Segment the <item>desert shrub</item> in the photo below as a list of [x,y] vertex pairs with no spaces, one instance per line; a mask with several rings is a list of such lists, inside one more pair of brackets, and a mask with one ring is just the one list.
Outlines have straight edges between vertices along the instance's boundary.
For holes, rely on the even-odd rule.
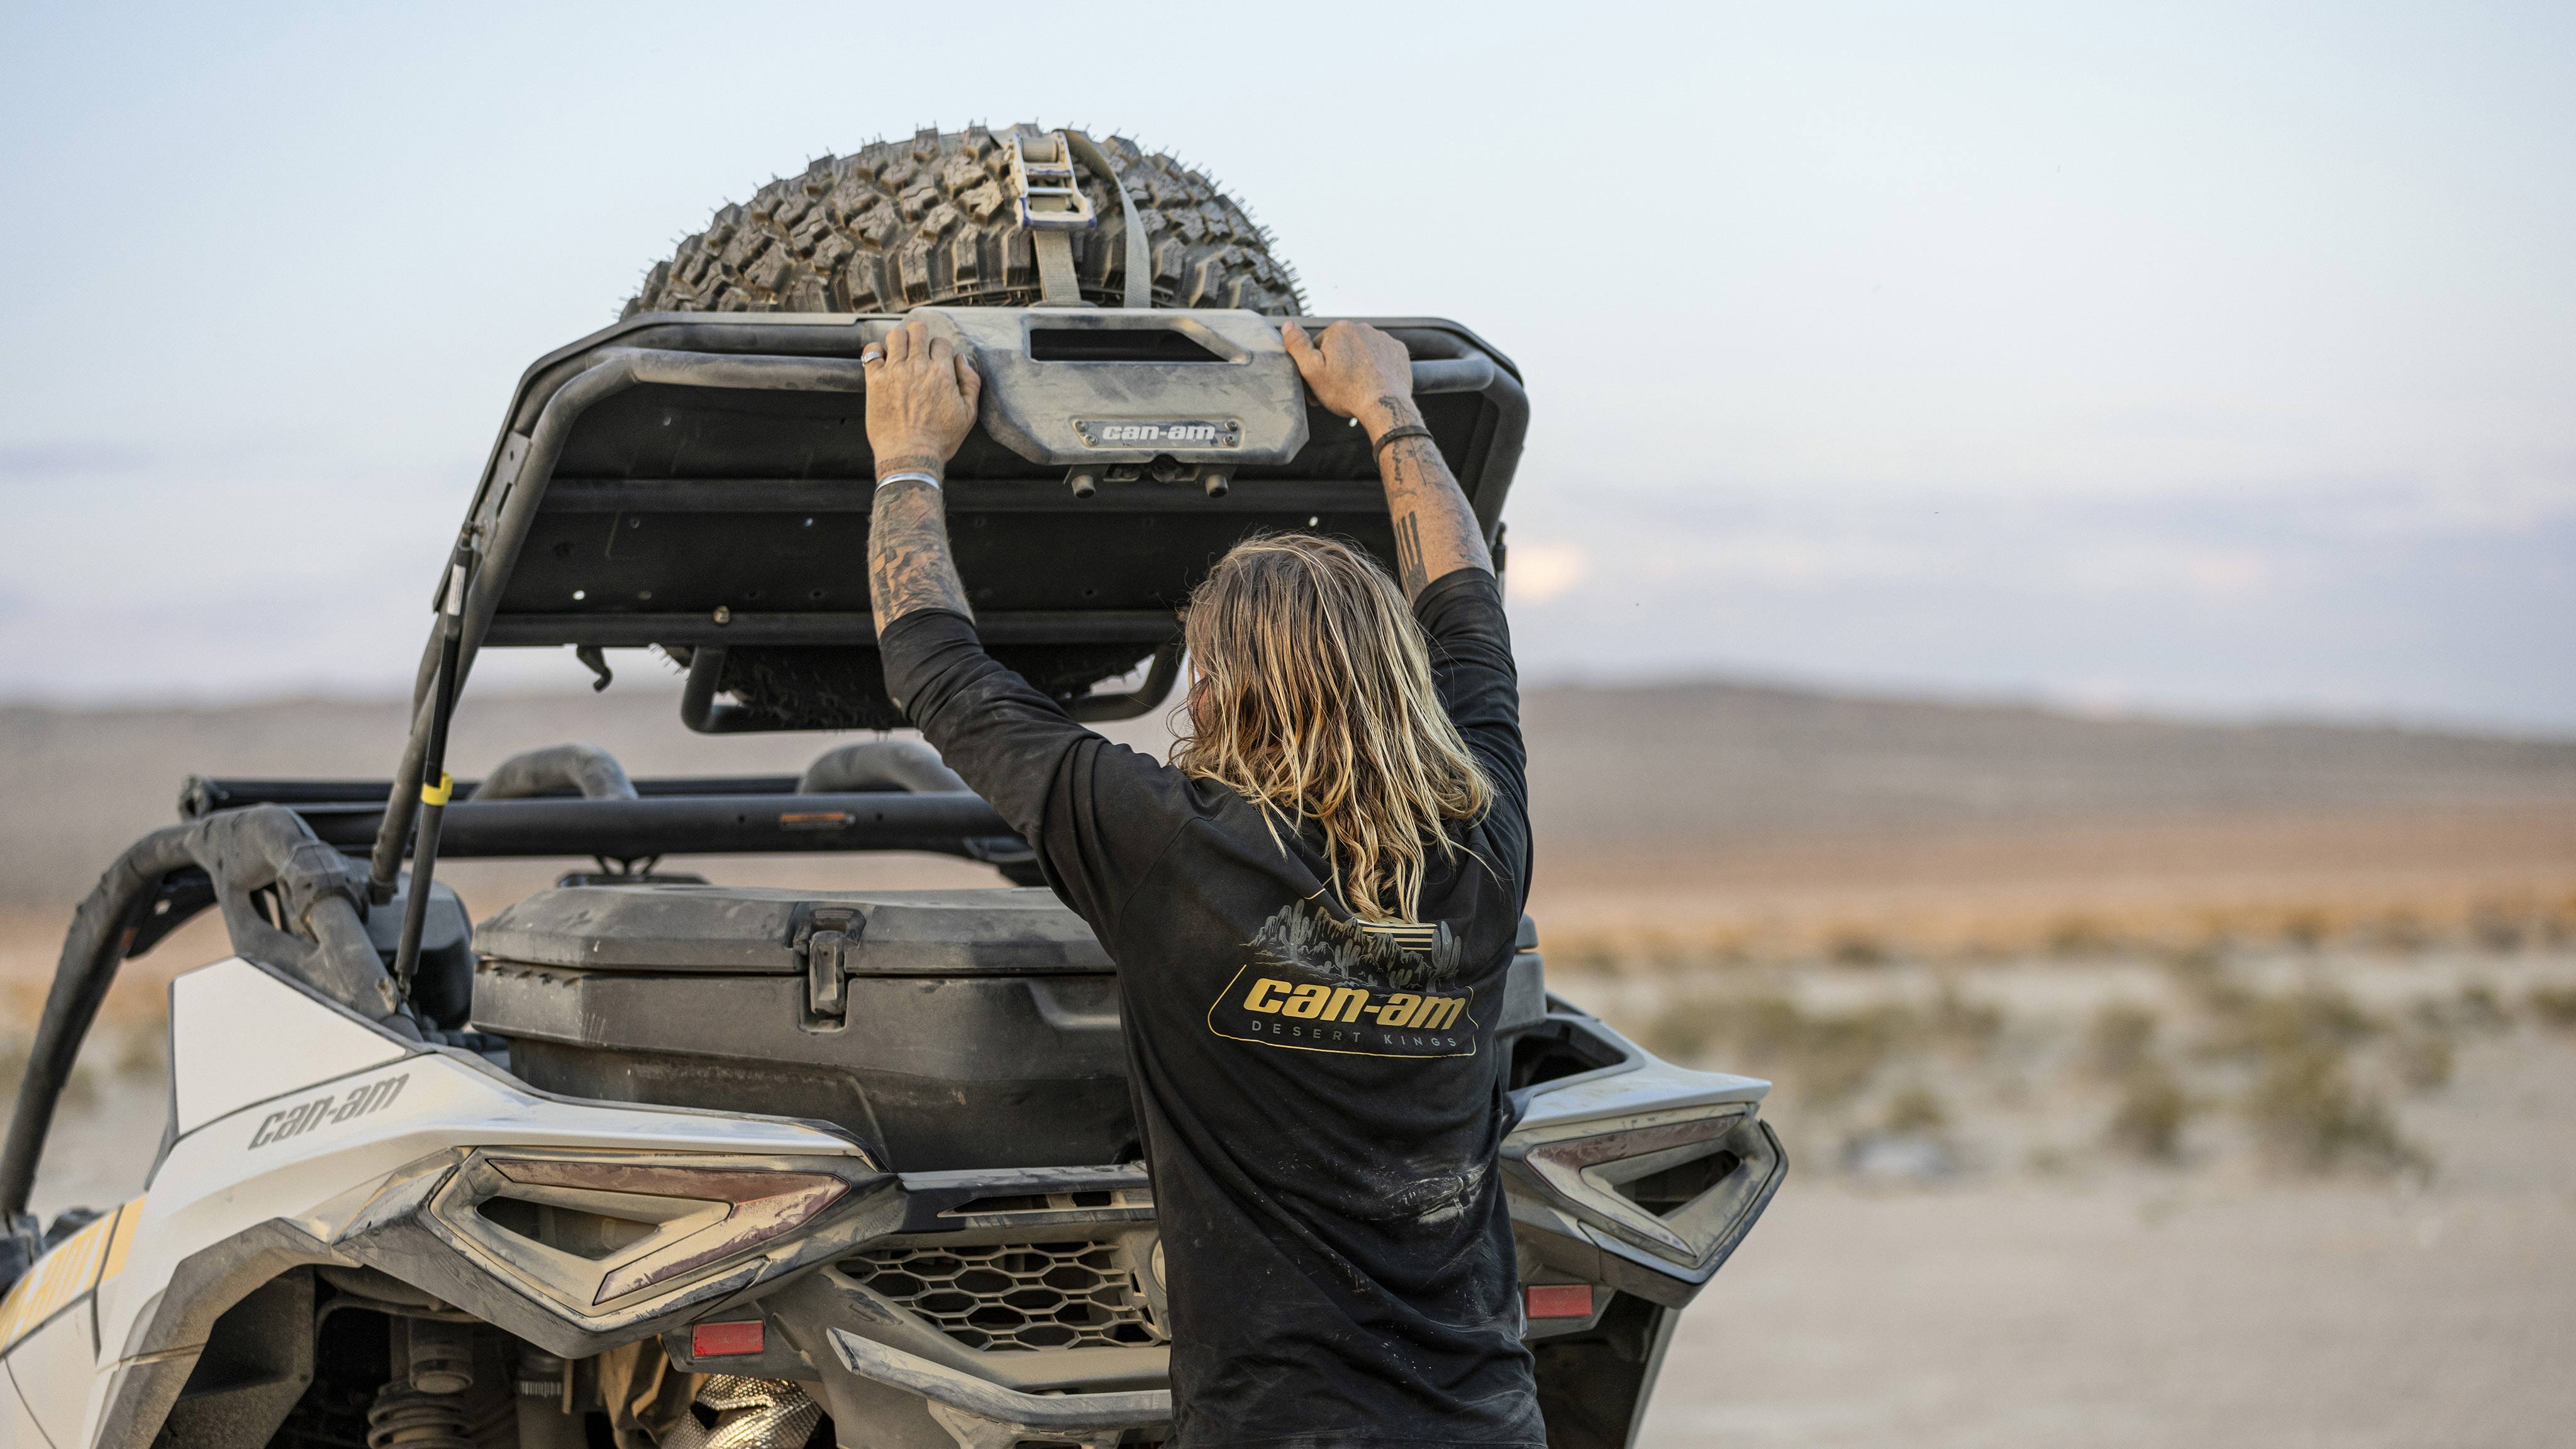
[[2400,1138],[2386,1103],[2355,1086],[2349,1062],[2356,1047],[2389,1029],[2345,993],[2328,987],[2310,987],[2276,996],[2248,995],[2239,1007],[2218,1017],[2204,1047],[2211,1055],[2251,1063],[2256,1078],[2242,1105],[2265,1156],[2277,1166],[2322,1172],[2352,1163],[2382,1170],[2424,1166],[2426,1160]]
[[1989,1055],[2005,1029],[2006,1017],[2003,1009],[1991,1003],[1971,999],[1959,991],[1953,983],[1945,983],[1934,1002],[1926,1027],[1944,1047],[1972,1059],[1982,1059]]
[[1949,1114],[1941,1097],[1929,1088],[1918,1084],[1906,1087],[1890,1099],[1883,1120],[1884,1130],[1889,1133],[1931,1135],[1940,1133],[1948,1124]]
[[2531,1014],[2543,1024],[2560,1029],[2576,1029],[2576,986],[2543,986],[2532,988],[2527,999]]
[[1906,1049],[1920,1046],[1923,1027],[1916,1013],[1902,1006],[1884,1005],[1855,1011],[1811,1016],[1794,1071],[1820,1098],[1844,1097],[1864,1087],[1886,1061]]
[[2576,894],[2571,894],[2557,902],[2545,912],[2541,925],[2544,938],[2553,948],[2576,940]]
[[1687,1060],[1722,1051],[1734,1065],[1766,1070],[1795,1055],[1810,1029],[1808,1016],[1798,1004],[1786,996],[1768,992],[1748,994],[1705,992],[1677,997],[1641,1029],[1640,1039],[1659,1054]]
[[1647,1021],[1635,1034],[1647,1048],[1661,1056],[1685,1063],[1702,1057],[1730,1025],[1728,1014],[1731,1003],[1709,998],[1677,998]]
[[2226,955],[2218,945],[2205,942],[2170,953],[2163,963],[2176,985],[2204,1010],[2225,1013],[2241,1009],[2252,1000],[2249,992],[2229,975]]
[[2401,907],[2389,912],[2374,923],[2371,932],[2373,943],[2383,951],[2400,954],[2410,954],[2424,950],[2432,944],[2432,933],[2423,920],[2412,911]]
[[2489,901],[2477,903],[2471,910],[2469,924],[2471,939],[2482,949],[2501,954],[2516,951],[2524,944],[2529,923],[2527,910],[2514,903]]
[[2322,1051],[2340,1054],[2386,1029],[2383,1024],[2363,1010],[2346,992],[2326,987],[2311,987],[2274,996],[2247,995],[2234,1008],[2220,1013],[2209,1043],[2214,1055],[2235,1058],[2273,1058],[2304,1051]]
[[2483,982],[2474,982],[2461,988],[2450,1005],[2448,1015],[2450,1022],[2461,1029],[2490,1032],[2504,1030],[2512,1025],[2512,1015],[2494,988]]
[[2115,935],[2106,924],[2090,916],[2072,915],[2062,917],[2051,923],[2045,935],[2045,943],[2049,954],[2063,958],[2107,954],[2117,945]]
[[2455,1068],[2456,1053],[2450,1034],[2438,1025],[2418,1020],[2396,1036],[2393,1043],[2393,1060],[2401,1078],[2412,1090],[2427,1091],[2440,1088],[2450,1081]]
[[2350,1164],[2383,1171],[2425,1167],[2425,1158],[2401,1138],[2385,1101],[2357,1089],[2351,1080],[2347,1051],[2313,1041],[2271,1052],[2244,1106],[2264,1154],[2277,1166],[2320,1174]]
[[1878,1005],[1845,1012],[1810,1012],[1783,995],[1765,994],[1744,996],[1701,996],[1675,1002],[1646,1025],[1640,1036],[1652,1050],[1682,1060],[1698,1059],[1714,1051],[1724,1051],[1730,1067],[1772,1074],[1814,1098],[1827,1101],[1848,1097],[1868,1084],[1882,1064],[1904,1051],[1921,1049],[1925,1035],[1920,1015],[1901,1005]]
[[2171,1162],[2179,1159],[2182,1134],[2197,1106],[2170,1065],[2156,1055],[2155,1046],[2162,1024],[2159,1014],[2142,1004],[2115,1002],[2098,1009],[2086,1031],[2082,1063],[2091,1074],[2118,1087],[2118,1098],[2104,1132],[2105,1142],[2115,1150],[2150,1161]]
[[2179,1161],[2182,1135],[2197,1106],[2170,1067],[2150,1057],[2137,1060],[2122,1077],[2119,1097],[2105,1131],[2105,1139],[2113,1148],[2150,1161],[2167,1162]]
[[2313,951],[2323,945],[2332,933],[2331,923],[2322,911],[2310,909],[2292,911],[2281,923],[2281,936],[2290,944],[2303,950]]
[[1867,931],[1847,930],[1835,934],[1827,944],[1827,958],[1835,964],[1851,966],[1874,966],[1884,964],[1891,959],[1891,952],[1886,942],[1876,934]]
[[2145,1064],[2160,1026],[2160,1017],[2153,1010],[2133,1003],[2114,1003],[2104,1005],[2095,1013],[2086,1031],[2084,1063],[2088,1071],[2105,1080],[2120,1081]]

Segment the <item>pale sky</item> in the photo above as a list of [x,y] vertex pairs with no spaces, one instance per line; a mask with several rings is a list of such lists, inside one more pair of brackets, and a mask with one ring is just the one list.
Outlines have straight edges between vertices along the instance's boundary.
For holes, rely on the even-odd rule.
[[[816,156],[926,125],[1026,119],[1120,131],[1206,166],[1272,226],[1320,312],[1451,315],[1523,364],[1536,412],[1512,515],[1514,619],[1531,679],[1731,676],[2161,712],[2408,719],[2576,734],[2576,10],[2533,5],[1086,6],[28,6],[0,19],[0,520],[14,557],[0,591],[0,702],[381,693],[408,682],[439,557],[523,366],[612,319],[643,270],[722,203]],[[488,658],[478,681],[575,687],[586,677],[566,653]]]

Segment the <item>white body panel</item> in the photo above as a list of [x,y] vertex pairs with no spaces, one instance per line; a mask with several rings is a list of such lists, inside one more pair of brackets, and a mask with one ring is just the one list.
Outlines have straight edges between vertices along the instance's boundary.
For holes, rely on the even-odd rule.
[[8,1356],[10,1373],[33,1418],[53,1445],[60,1446],[86,1442],[80,1434],[96,1368],[91,1305],[83,1301],[66,1310],[18,1344]]
[[52,1449],[49,1441],[25,1404],[12,1376],[6,1383],[0,1383],[0,1449]]
[[462,1052],[402,1040],[244,960],[232,957],[178,978],[172,990],[173,1072],[182,1133],[155,1171],[146,1196],[54,1249],[21,1279],[0,1315],[0,1354],[16,1387],[0,1407],[0,1449],[72,1449],[95,1442],[115,1367],[129,1357],[139,1326],[183,1259],[274,1218],[330,1243],[396,1169],[450,1148],[500,1146],[857,1156],[849,1141],[792,1123],[661,1108],[558,1101],[525,1089]]
[[405,1045],[320,1002],[288,988],[236,957],[181,976],[171,986],[171,1065],[180,1134],[190,1133],[213,1119],[258,1102],[404,1056]]

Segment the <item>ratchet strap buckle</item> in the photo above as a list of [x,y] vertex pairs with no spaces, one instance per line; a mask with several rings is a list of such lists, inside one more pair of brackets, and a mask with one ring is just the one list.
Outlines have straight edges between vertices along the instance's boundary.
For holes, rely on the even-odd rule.
[[1090,229],[1095,223],[1094,207],[1077,183],[1070,144],[1062,130],[1035,135],[1015,134],[1010,139],[1010,183],[1017,202],[1019,225],[1032,231],[1069,231]]

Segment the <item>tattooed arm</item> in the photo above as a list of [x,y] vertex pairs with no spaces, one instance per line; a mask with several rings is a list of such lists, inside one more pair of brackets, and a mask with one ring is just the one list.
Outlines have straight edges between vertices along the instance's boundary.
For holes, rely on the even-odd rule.
[[896,329],[885,339],[883,360],[867,362],[866,420],[880,484],[874,496],[870,540],[870,594],[879,635],[904,614],[936,608],[972,617],[965,591],[953,563],[940,487],[917,479],[883,482],[892,473],[915,473],[937,478],[974,424],[982,382],[970,363],[945,338],[930,338],[923,323],[914,321]]
[[[1465,495],[1429,437],[1407,436],[1383,447],[1376,453],[1397,541],[1400,580],[1408,598],[1417,597],[1429,583],[1463,567],[1494,571],[1490,556]],[[1283,324],[1282,337],[1315,399],[1338,416],[1357,418],[1375,445],[1389,430],[1423,423],[1412,399],[1410,361],[1401,342],[1366,324],[1338,321],[1312,342],[1295,322]]]

